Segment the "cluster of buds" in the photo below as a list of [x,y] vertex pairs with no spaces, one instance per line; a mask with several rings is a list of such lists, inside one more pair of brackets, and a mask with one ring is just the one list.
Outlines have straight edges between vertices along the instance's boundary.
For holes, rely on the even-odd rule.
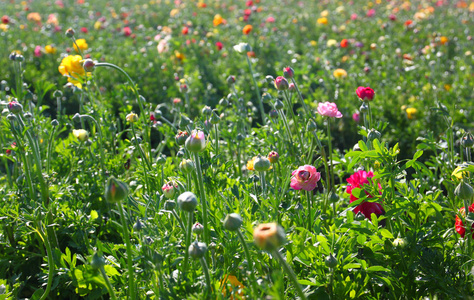
[[9,54],[9,59],[12,61],[23,62],[25,60],[23,56],[23,55],[20,54],[16,52],[11,52],[10,56]]

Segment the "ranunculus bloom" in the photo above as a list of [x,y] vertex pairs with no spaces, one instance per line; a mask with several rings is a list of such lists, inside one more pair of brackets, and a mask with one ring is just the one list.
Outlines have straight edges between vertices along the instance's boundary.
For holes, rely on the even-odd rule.
[[321,179],[321,175],[314,166],[308,165],[304,165],[293,171],[290,185],[293,189],[298,190],[302,189],[307,191],[311,191],[315,189],[317,185],[317,182]]
[[335,70],[334,69],[333,76],[337,79],[343,78],[347,77],[347,72],[343,69],[339,68]]
[[[455,229],[457,233],[461,235],[462,238],[466,237],[465,236],[465,227],[461,219],[458,215],[456,215],[455,222]],[[459,209],[460,215],[464,216],[466,215],[465,211],[465,207],[461,207],[463,208]],[[474,203],[470,206],[469,207],[469,212],[474,213]],[[474,230],[474,225],[473,223],[471,230],[472,234],[472,238],[474,239],[474,235],[473,228]]]
[[1,21],[3,24],[9,24],[10,20],[8,16],[7,15],[3,15],[5,16],[2,16]]
[[128,37],[129,36],[132,34],[132,31],[130,27],[127,26],[123,28],[123,34]]
[[375,94],[373,89],[369,87],[364,87],[360,86],[356,89],[356,93],[359,98],[364,101],[368,100],[369,101],[373,100]]
[[242,29],[243,34],[247,35],[251,32],[253,28],[252,25],[248,24],[244,26],[243,31]]
[[[351,203],[359,199],[352,194],[353,188],[362,188],[366,184],[370,184],[367,178],[371,178],[374,176],[373,172],[366,172],[365,170],[361,170],[348,177],[347,182],[351,185],[348,185],[346,189],[346,193],[350,194],[350,203]],[[377,216],[385,214],[385,211],[381,205],[381,204],[374,202],[365,202],[365,201],[354,208],[353,212],[356,213],[361,212],[366,218],[370,219],[372,212]],[[374,197],[366,192],[367,196],[370,198]]]
[[340,118],[343,116],[341,112],[339,111],[338,110],[337,106],[335,103],[327,102],[320,102],[317,109],[318,113],[323,116]]
[[367,17],[371,17],[375,15],[375,10],[373,9],[369,9],[371,10],[368,10],[366,15]]
[[70,82],[77,86],[77,87],[81,88],[81,85],[77,79],[77,78],[81,77],[85,75],[85,71],[83,67],[82,57],[79,55],[69,55],[63,59],[59,67],[58,68],[59,72],[64,76],[68,76],[68,82]]
[[224,22],[224,20],[220,14],[216,14],[214,17],[213,21],[213,25],[216,26],[218,26]]
[[215,44],[217,48],[219,51],[222,50],[223,46],[222,42],[216,42],[216,44]]
[[[88,49],[88,45],[85,39],[77,39],[75,44],[73,45],[75,50],[78,52],[79,52],[78,48],[79,46],[79,49],[83,51]],[[77,47],[76,45],[77,43]]]
[[41,50],[41,46],[36,46],[34,50],[34,56],[36,57],[40,57],[42,53]]
[[355,122],[358,123],[360,122],[360,113],[358,112],[354,112],[356,113],[353,113],[352,117]]

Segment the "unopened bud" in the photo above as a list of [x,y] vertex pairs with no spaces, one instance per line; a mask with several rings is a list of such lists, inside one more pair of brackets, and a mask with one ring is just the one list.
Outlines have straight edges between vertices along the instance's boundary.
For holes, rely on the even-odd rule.
[[236,80],[235,76],[231,75],[229,76],[228,76],[226,80],[228,84],[233,84],[237,81]]
[[206,141],[205,136],[203,131],[197,130],[193,130],[193,131],[190,136],[186,139],[185,145],[187,150],[191,152],[196,153],[204,151],[206,148]]
[[197,199],[194,193],[190,192],[185,192],[178,196],[178,204],[181,210],[188,212],[193,212],[198,204]]
[[287,90],[289,88],[289,84],[286,78],[282,76],[279,76],[275,79],[274,84],[274,85],[277,90]]
[[226,216],[224,220],[223,225],[226,230],[233,231],[237,231],[241,226],[243,222],[241,217],[239,214],[235,213],[231,213]]
[[188,159],[183,159],[179,165],[180,170],[186,175],[191,173],[194,169],[194,164],[192,160]]
[[55,127],[59,125],[59,123],[57,119],[53,119],[51,122],[51,124],[54,128]]
[[176,143],[181,146],[184,145],[186,140],[189,136],[189,134],[185,131],[179,131],[177,135],[175,137]]
[[294,70],[290,67],[285,67],[283,71],[283,76],[288,79],[290,79],[294,77]]
[[20,114],[22,112],[23,108],[21,104],[19,102],[15,101],[12,101],[8,103],[8,107],[9,111],[13,114]]
[[472,187],[467,183],[463,180],[462,180],[456,188],[454,192],[454,194],[460,198],[460,199],[470,201],[474,195],[474,192]]
[[336,258],[331,254],[328,256],[326,256],[325,261],[325,265],[330,268],[335,268],[337,266],[338,262]]
[[204,106],[202,110],[202,114],[206,116],[212,113],[212,111],[211,107],[207,106]]
[[258,172],[262,172],[266,171],[270,168],[271,164],[269,159],[267,157],[263,157],[259,155],[258,155],[256,159],[254,161],[254,169]]
[[278,99],[275,102],[274,106],[276,110],[280,110],[283,109],[284,105],[282,101]]
[[192,227],[192,232],[197,235],[201,235],[204,231],[204,227],[203,225],[199,223],[195,223]]
[[189,246],[188,251],[189,255],[194,259],[198,259],[204,257],[207,251],[207,246],[206,244],[201,242],[195,241]]
[[286,235],[284,229],[279,225],[275,223],[268,223],[264,224],[261,224],[256,227],[253,234],[255,244],[260,248],[267,251],[277,250],[278,248],[286,242]]
[[129,189],[127,184],[119,180],[112,176],[108,180],[106,184],[105,191],[105,198],[107,202],[112,203],[117,203],[122,201],[125,200],[129,193]]
[[181,115],[179,126],[180,128],[184,128],[191,123],[191,121],[187,116],[183,115]]
[[94,270],[98,270],[102,268],[105,264],[105,259],[104,261],[103,257],[99,256],[97,252],[93,255],[91,262],[91,265]]
[[93,60],[91,59],[86,59],[83,64],[83,67],[86,72],[92,72],[94,70],[95,66],[95,64]]
[[68,28],[65,33],[67,37],[71,38],[74,37],[75,33],[74,29],[70,28]]
[[170,211],[174,209],[175,209],[176,205],[176,202],[173,200],[167,200],[164,205],[164,209]]

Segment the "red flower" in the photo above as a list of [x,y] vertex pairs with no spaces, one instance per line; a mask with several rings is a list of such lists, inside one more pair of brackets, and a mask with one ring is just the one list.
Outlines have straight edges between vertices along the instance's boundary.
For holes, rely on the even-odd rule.
[[183,35],[187,35],[189,31],[188,27],[183,27],[182,32]]
[[340,44],[341,47],[344,48],[348,47],[348,40],[347,39],[343,39]]
[[[456,215],[455,222],[455,228],[456,232],[460,234],[463,239],[465,236],[465,228],[463,223],[461,219],[458,215]],[[460,215],[465,216],[465,207],[461,207],[463,208],[459,209]],[[469,212],[474,213],[474,203],[470,206],[469,207]],[[473,240],[474,238],[474,233],[473,231],[474,227],[474,223],[471,228],[472,236]]]
[[127,26],[128,27],[124,27],[123,30],[123,34],[128,37],[129,36],[132,34],[131,28]]
[[[350,203],[351,203],[359,199],[352,194],[353,188],[362,188],[366,184],[370,184],[367,178],[371,178],[374,176],[373,172],[368,172],[361,170],[348,177],[347,182],[351,185],[348,185],[346,189],[346,193],[350,194]],[[385,211],[381,205],[381,204],[374,202],[365,202],[365,201],[354,208],[353,212],[356,214],[360,211],[366,218],[370,219],[371,214],[374,213],[377,217],[385,214]],[[374,197],[367,192],[366,193],[369,198],[373,198]]]
[[81,30],[81,32],[87,34],[88,33],[88,29],[86,27],[82,27]]
[[363,87],[361,86],[356,89],[356,93],[359,98],[363,101],[372,101],[374,97],[375,94],[373,89],[369,87]]
[[215,44],[217,48],[219,51],[222,50],[223,46],[222,42],[216,42],[216,44]]
[[4,24],[8,24],[10,21],[9,17],[6,15],[5,15],[1,17],[1,22]]
[[248,0],[246,3],[246,6],[249,7],[253,5],[253,1],[252,0]]

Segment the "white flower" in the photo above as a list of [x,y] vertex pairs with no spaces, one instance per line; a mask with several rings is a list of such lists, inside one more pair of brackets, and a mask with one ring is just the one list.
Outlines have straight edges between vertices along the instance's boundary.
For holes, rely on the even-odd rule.
[[252,50],[251,46],[247,43],[240,43],[238,44],[233,46],[233,49],[238,52],[241,53],[245,53],[251,51],[253,51]]

